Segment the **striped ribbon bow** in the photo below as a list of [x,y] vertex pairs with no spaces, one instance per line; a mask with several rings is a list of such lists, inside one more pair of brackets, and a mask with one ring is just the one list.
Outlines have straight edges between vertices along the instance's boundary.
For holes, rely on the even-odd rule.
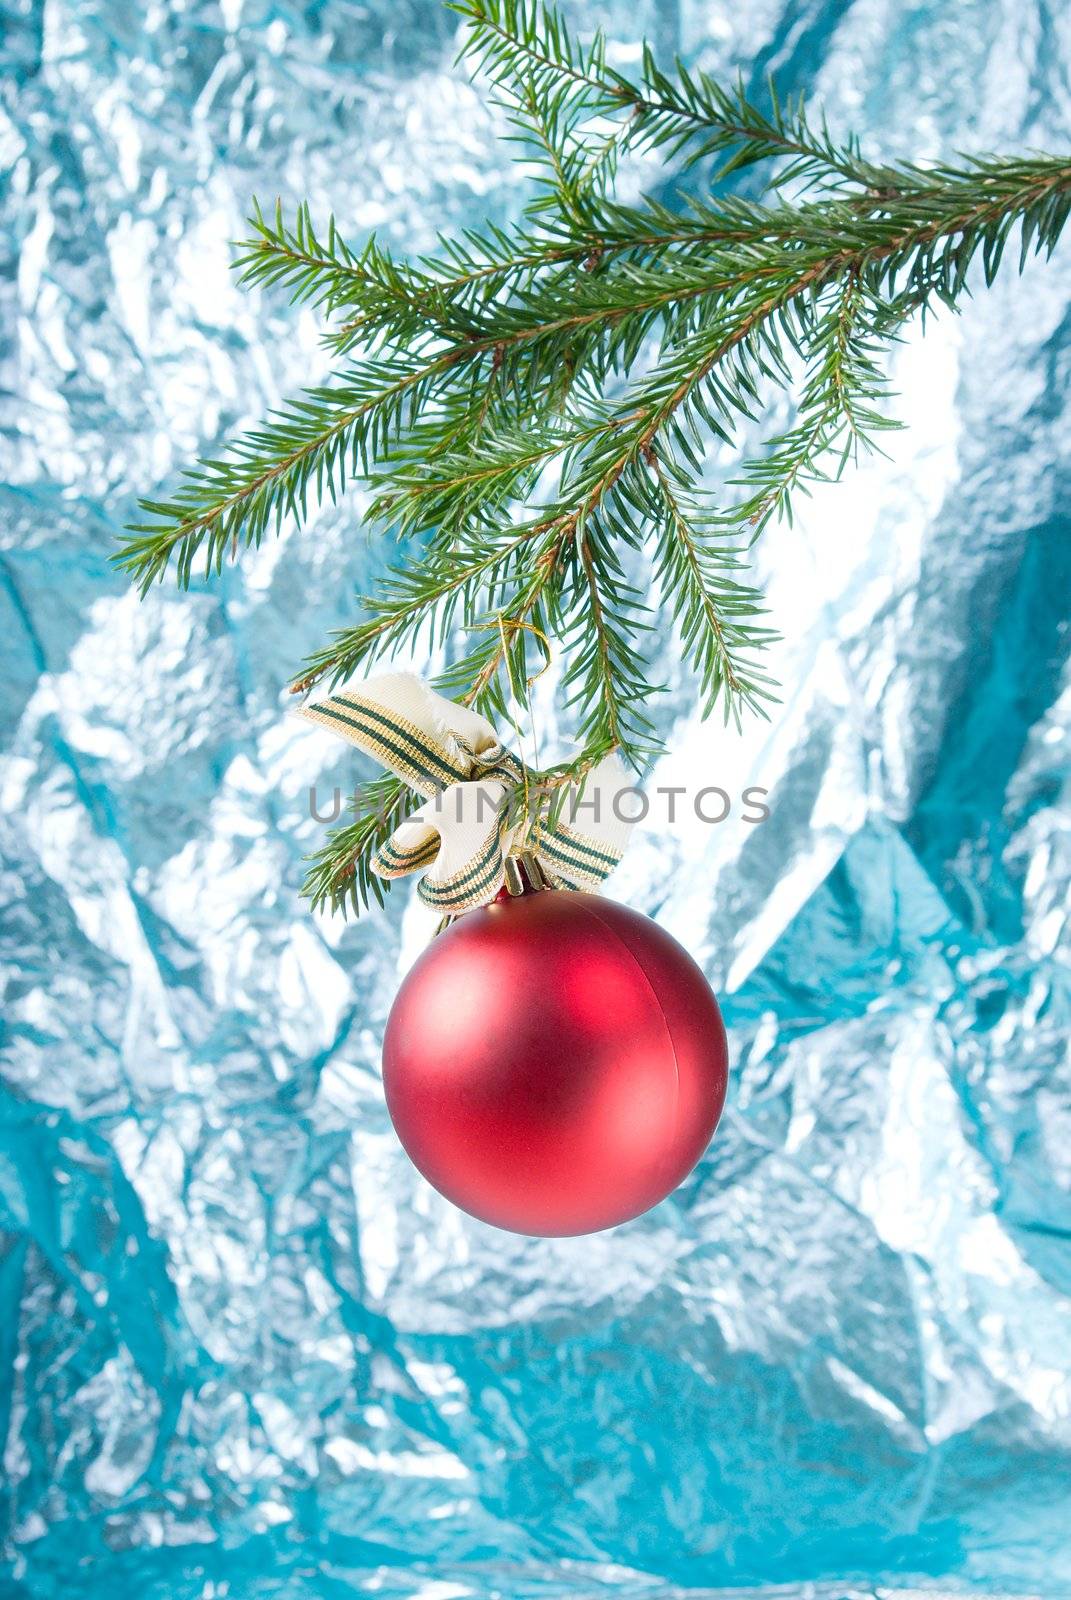
[[555,821],[537,811],[527,822],[516,804],[518,788],[527,789],[523,762],[503,745],[485,717],[436,693],[414,675],[401,673],[381,676],[300,709],[299,714],[334,731],[374,757],[427,801],[401,824],[372,860],[373,871],[388,880],[424,870],[417,891],[426,905],[449,916],[489,903],[504,883],[506,857],[521,845],[535,856],[550,881],[581,889],[594,888],[606,878],[621,858],[631,824],[617,816],[616,797],[629,786],[625,767],[615,755],[605,758],[567,795]]

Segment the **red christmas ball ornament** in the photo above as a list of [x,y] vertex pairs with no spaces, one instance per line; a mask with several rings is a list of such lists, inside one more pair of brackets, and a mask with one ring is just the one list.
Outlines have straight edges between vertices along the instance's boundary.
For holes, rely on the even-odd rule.
[[544,890],[506,898],[466,914],[434,940],[405,978],[389,1017],[384,1042],[384,1079],[388,1108],[401,1142],[418,1169],[446,1198],[481,1220],[518,1233],[546,1236],[576,1235],[612,1227],[646,1211],[669,1194],[695,1165],[714,1132],[724,1101],[727,1079],[727,1043],[718,1005],[699,967],[673,938],[649,919],[619,904],[587,893]]

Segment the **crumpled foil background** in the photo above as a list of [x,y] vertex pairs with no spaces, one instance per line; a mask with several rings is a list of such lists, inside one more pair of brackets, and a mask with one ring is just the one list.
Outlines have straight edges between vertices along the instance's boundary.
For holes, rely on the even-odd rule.
[[[1071,246],[911,336],[893,360],[907,430],[880,461],[814,497],[759,553],[782,645],[783,707],[741,739],[697,722],[687,681],[666,661],[668,755],[653,782],[769,787],[771,819],[641,829],[612,891],[655,915],[700,957],[724,997],[734,1059],[730,1108],[709,1154],[681,1192],[639,1222],[595,1238],[540,1243],[495,1232],[456,1213],[414,1175],[390,1131],[377,1078],[380,1032],[401,970],[427,932],[407,890],[359,925],[316,923],[297,897],[302,857],[321,836],[307,799],[358,777],[343,747],[284,716],[284,680],[386,559],[361,531],[359,496],[184,597],[165,586],[140,605],[107,564],[134,495],[166,483],[187,458],[324,368],[312,315],[236,289],[227,264],[251,195],[298,200],[405,250],[518,202],[508,156],[484,101],[451,67],[453,23],[433,0],[8,0],[1,8],[3,514],[0,518],[2,1096],[0,1100],[0,1595],[169,1597],[664,1597],[735,1590],[859,1597],[907,1588],[1066,1595],[1071,1589],[1071,1099],[1069,1095],[1068,472]],[[935,156],[961,149],[1070,146],[1071,16],[1048,0],[610,0],[571,11],[607,23],[624,64],[646,31],[663,54],[809,93],[874,153]],[[544,741],[565,735],[549,702],[540,713]]]

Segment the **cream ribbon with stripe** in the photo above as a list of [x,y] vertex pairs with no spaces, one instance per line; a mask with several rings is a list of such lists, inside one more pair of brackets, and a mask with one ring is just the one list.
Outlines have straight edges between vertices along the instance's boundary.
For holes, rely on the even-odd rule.
[[383,878],[397,878],[425,869],[417,890],[424,903],[447,916],[489,903],[504,883],[504,859],[521,844],[535,855],[549,878],[572,888],[593,889],[605,879],[620,860],[632,824],[618,817],[617,796],[630,787],[626,770],[617,756],[607,756],[567,795],[554,820],[537,808],[523,842],[519,836],[525,821],[516,802],[527,781],[522,761],[502,745],[492,725],[481,715],[436,693],[414,674],[386,674],[299,709],[299,714],[334,731],[373,757],[426,799],[394,832],[372,860],[373,870]]

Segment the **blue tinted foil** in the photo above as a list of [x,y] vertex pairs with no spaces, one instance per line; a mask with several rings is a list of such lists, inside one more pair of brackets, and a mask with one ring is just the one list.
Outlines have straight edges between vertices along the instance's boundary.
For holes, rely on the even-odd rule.
[[[419,1181],[390,1133],[378,1075],[380,1033],[400,972],[428,931],[407,890],[357,926],[314,921],[297,897],[302,857],[323,835],[307,804],[359,775],[339,745],[285,717],[284,679],[382,570],[354,497],[183,598],[166,585],[140,605],[107,563],[134,494],[161,487],[185,460],[325,368],[312,314],[236,289],[227,262],[251,195],[298,200],[406,251],[518,202],[492,114],[451,65],[453,23],[430,1],[5,0],[0,93],[3,513],[0,517],[3,1079],[0,1103],[0,1595],[97,1597],[663,1597],[742,1590],[861,1598],[900,1589],[1066,1595],[1070,1589],[1071,1103],[1069,1099],[1068,526],[1069,248],[911,334],[892,362],[908,431],[840,487],[817,493],[758,553],[778,627],[784,700],[771,725],[736,736],[699,723],[687,683],[667,656],[661,716],[671,749],[653,783],[723,786],[730,817],[641,827],[612,892],[653,913],[700,958],[724,998],[734,1057],[730,1106],[709,1155],[675,1197],[638,1222],[589,1240],[523,1241],[467,1220]],[[572,9],[607,23],[624,66],[645,30],[663,54],[812,95],[874,155],[1068,145],[1071,27],[1050,0],[649,0]],[[769,789],[770,819],[748,824],[739,799],[748,784]],[[567,733],[549,693],[538,717],[544,746]]]

